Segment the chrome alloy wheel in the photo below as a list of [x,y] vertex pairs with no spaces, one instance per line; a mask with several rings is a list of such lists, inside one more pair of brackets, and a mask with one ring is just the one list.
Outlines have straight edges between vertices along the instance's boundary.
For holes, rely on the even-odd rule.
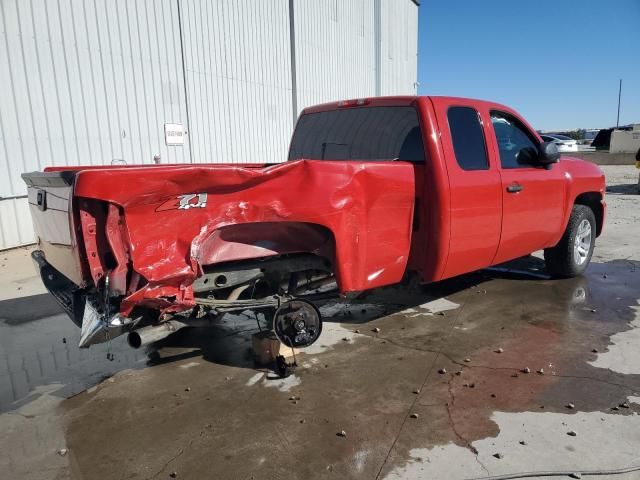
[[592,230],[590,222],[586,219],[583,219],[579,225],[574,242],[574,260],[577,265],[581,265],[585,263],[589,254],[592,240]]

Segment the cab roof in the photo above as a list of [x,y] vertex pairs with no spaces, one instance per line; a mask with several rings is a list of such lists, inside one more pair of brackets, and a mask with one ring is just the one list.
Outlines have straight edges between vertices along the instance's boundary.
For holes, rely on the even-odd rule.
[[448,103],[460,103],[466,105],[494,109],[505,110],[511,112],[512,109],[504,105],[494,102],[476,99],[462,97],[440,96],[392,96],[366,97],[354,99],[349,99],[325,103],[307,107],[300,114],[318,113],[318,112],[335,110],[345,108],[395,106],[409,106],[413,105],[421,99],[432,99],[436,101],[444,101]]

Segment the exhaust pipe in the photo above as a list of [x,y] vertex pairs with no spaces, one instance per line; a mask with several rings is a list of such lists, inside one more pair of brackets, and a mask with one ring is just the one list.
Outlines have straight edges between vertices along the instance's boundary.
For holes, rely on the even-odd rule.
[[334,275],[329,275],[313,278],[309,283],[302,285],[295,289],[294,294],[301,294],[307,291],[311,291],[319,289],[329,285],[336,284],[336,279]]
[[133,331],[128,334],[127,342],[132,348],[136,349],[153,343],[163,339],[183,328],[187,326],[185,323],[173,320],[169,320],[158,325],[144,327]]

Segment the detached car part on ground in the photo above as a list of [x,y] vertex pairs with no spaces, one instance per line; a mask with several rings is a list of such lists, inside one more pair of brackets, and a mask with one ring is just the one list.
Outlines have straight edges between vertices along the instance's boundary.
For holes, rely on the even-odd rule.
[[154,342],[184,327],[208,325],[231,311],[261,310],[271,320],[271,327],[286,346],[305,347],[318,340],[323,323],[314,302],[329,295],[347,295],[413,278],[427,284],[543,250],[549,272],[561,278],[580,274],[587,267],[605,219],[604,176],[598,167],[583,161],[559,156],[555,146],[544,142],[517,113],[505,106],[482,101],[443,97],[384,97],[327,104],[304,109],[291,140],[289,162],[274,164],[221,164],[88,167],[55,167],[24,175],[39,248],[33,255],[46,286],[82,330],[81,348],[127,333],[134,348]]

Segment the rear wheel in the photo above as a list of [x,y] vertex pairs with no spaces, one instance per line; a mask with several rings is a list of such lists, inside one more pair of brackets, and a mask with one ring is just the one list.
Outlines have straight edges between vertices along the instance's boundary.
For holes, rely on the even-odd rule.
[[582,274],[586,269],[592,257],[595,241],[596,226],[594,213],[590,208],[584,205],[574,205],[567,227],[560,242],[553,248],[545,249],[544,254],[547,270],[553,277],[568,278]]

